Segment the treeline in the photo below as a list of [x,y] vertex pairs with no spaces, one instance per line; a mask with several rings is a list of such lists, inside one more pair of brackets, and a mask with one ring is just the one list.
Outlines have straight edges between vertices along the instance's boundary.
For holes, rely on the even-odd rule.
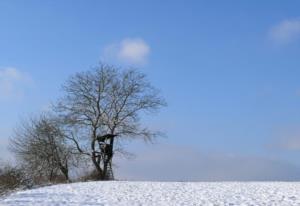
[[[9,148],[16,160],[15,165],[2,167],[0,175],[0,188],[16,185],[22,185],[28,187],[47,183],[68,182],[73,181],[72,176],[86,180],[110,180],[114,178],[112,164],[114,155],[124,155],[124,142],[129,139],[140,138],[146,141],[150,141],[161,133],[153,131],[141,124],[141,116],[157,111],[166,104],[159,91],[152,86],[144,74],[132,69],[121,69],[102,63],[88,71],[80,72],[70,77],[62,87],[63,91],[63,96],[53,104],[50,111],[31,118],[18,124],[10,140]],[[79,177],[77,171],[84,171],[86,168],[93,168],[87,173]],[[11,179],[17,183],[8,183],[4,180]]]

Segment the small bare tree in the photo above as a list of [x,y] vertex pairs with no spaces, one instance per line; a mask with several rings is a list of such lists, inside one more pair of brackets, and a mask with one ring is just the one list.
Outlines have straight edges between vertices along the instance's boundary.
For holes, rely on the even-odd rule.
[[78,73],[70,78],[63,87],[65,94],[59,101],[55,108],[64,125],[71,131],[72,135],[68,135],[69,140],[73,142],[75,147],[79,153],[90,157],[97,172],[98,179],[104,180],[113,178],[111,165],[113,156],[119,148],[115,148],[116,141],[120,141],[125,138],[137,137],[146,140],[150,140],[158,134],[141,125],[140,116],[143,112],[153,112],[165,105],[165,101],[159,94],[158,90],[153,87],[146,79],[145,75],[135,70],[119,70],[110,65],[100,64],[99,66],[89,71]]
[[68,182],[69,180],[69,167],[72,157],[71,151],[66,142],[64,134],[55,120],[44,115],[39,116],[41,117],[23,123],[19,128],[18,127],[10,141],[10,150],[15,153],[18,160],[27,170],[32,172],[33,178],[38,182],[48,181],[52,182],[57,180],[61,173]]

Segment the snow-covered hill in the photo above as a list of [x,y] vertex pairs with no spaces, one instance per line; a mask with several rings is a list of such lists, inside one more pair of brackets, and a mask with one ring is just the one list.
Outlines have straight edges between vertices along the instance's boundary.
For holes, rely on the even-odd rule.
[[11,195],[0,201],[0,205],[23,206],[29,206],[33,205],[44,206],[60,206],[58,205],[67,206],[83,205],[90,206],[114,206],[118,205],[127,206],[136,206],[145,205],[149,206],[186,205],[188,206],[197,205],[278,205],[283,206],[300,205],[300,183],[286,183],[282,182],[266,183],[261,182],[255,183],[230,183],[226,182],[222,183],[190,183],[180,182],[174,183],[168,182],[116,182],[100,182],[78,183],[63,185],[59,185],[18,192]]

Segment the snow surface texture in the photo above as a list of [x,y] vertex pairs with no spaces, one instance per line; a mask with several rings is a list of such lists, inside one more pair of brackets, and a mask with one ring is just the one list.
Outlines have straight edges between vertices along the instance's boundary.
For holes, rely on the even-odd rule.
[[27,206],[35,205],[42,206],[77,206],[81,205],[90,206],[120,206],[139,206],[143,205],[152,206],[185,205],[189,206],[198,205],[253,205],[257,206],[262,205],[276,205],[285,206],[300,205],[300,183],[274,182],[261,182],[237,183],[231,182],[209,183],[161,182],[115,182],[100,182],[78,183],[63,185],[58,185],[31,190],[17,192],[0,201],[0,205]]

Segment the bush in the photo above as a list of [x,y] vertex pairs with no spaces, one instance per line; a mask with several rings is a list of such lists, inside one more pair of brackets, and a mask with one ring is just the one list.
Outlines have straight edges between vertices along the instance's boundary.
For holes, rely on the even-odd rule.
[[23,173],[21,168],[14,167],[10,165],[6,164],[8,165],[3,166],[0,169],[0,195],[3,195],[8,193],[14,190],[21,188],[28,188],[32,186],[24,173]]

